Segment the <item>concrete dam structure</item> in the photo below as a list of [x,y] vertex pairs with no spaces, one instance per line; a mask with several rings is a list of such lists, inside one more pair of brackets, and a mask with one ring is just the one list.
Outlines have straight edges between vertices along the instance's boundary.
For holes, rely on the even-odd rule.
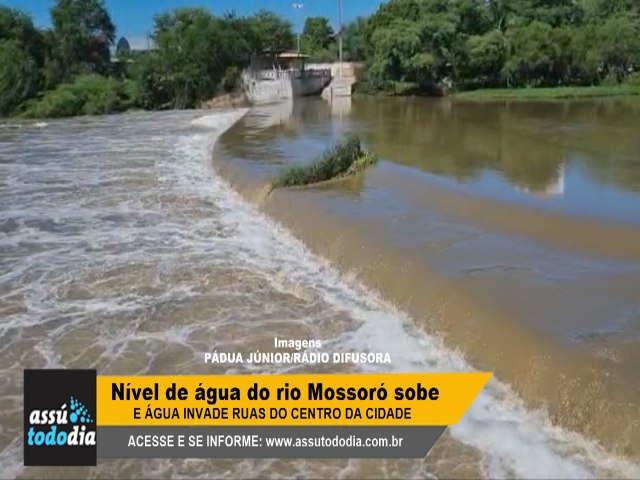
[[278,102],[296,97],[320,95],[323,90],[332,80],[332,74],[331,69],[326,68],[318,69],[305,67],[307,56],[296,52],[284,52],[276,54],[268,54],[253,60],[251,66],[242,72],[242,85],[247,98],[254,104],[264,104]]

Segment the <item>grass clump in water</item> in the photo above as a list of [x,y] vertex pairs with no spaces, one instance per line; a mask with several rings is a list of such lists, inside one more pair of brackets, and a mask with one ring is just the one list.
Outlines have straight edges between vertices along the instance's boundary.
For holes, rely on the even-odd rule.
[[272,187],[277,188],[309,185],[333,179],[354,175],[362,171],[377,161],[376,156],[370,152],[365,152],[362,148],[360,138],[356,135],[350,135],[327,151],[318,159],[308,165],[300,165],[292,166],[284,170],[272,180]]

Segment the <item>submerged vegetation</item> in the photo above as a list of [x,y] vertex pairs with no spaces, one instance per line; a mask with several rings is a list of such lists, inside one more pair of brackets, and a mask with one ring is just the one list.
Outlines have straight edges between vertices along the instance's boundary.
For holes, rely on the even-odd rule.
[[370,152],[365,152],[362,148],[360,138],[356,135],[350,135],[328,150],[318,159],[307,165],[297,165],[289,167],[276,176],[272,181],[272,188],[278,188],[296,186],[303,186],[354,175],[362,171],[377,161],[376,156]]

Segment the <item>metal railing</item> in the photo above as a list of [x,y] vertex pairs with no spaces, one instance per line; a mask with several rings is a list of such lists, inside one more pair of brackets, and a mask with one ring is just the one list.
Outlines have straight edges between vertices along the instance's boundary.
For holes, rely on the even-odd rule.
[[284,78],[298,78],[321,77],[331,77],[331,69],[310,69],[306,70],[292,69],[285,70],[275,69],[270,70],[248,70],[247,73],[252,79],[259,80],[278,80]]

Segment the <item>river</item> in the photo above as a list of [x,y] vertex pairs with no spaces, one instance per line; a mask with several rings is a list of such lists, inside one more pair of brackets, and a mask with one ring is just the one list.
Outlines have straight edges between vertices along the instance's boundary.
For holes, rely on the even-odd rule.
[[[530,241],[525,227],[479,215],[465,219],[466,204],[489,211],[493,205],[530,211],[538,225],[559,224],[556,215],[576,222],[571,228],[590,228],[593,222],[612,222],[612,230],[634,238],[638,210],[619,211],[615,198],[583,212],[561,200],[540,206],[526,195],[540,184],[516,185],[493,164],[473,167],[481,176],[450,175],[410,152],[427,150],[435,159],[449,149],[440,133],[430,139],[406,123],[409,115],[428,132],[442,120],[428,120],[422,106],[364,102],[332,110],[325,103],[313,102],[229,112],[198,111],[142,113],[52,121],[46,124],[3,125],[0,131],[0,342],[0,472],[7,477],[266,477],[361,478],[400,477],[640,477],[633,412],[638,412],[637,376],[633,363],[639,322],[618,320],[618,312],[637,312],[637,260],[634,244],[612,239],[608,256],[600,242],[583,241],[571,251],[563,233]],[[100,374],[301,373],[325,368],[204,364],[205,351],[269,351],[274,338],[318,338],[331,351],[389,351],[393,365],[345,365],[341,371],[465,371],[490,368],[497,373],[458,424],[448,430],[425,460],[100,460],[97,469],[31,469],[22,467],[22,368],[95,367]],[[330,187],[263,194],[265,179],[285,162],[308,161],[347,130],[358,130],[384,160],[362,178]],[[597,402],[596,394],[622,402],[615,411],[596,410],[617,427],[623,417],[631,427],[620,443],[613,440],[601,422],[590,422],[588,406],[556,397],[558,375],[565,374],[566,384],[594,373],[611,375],[614,383],[596,384],[586,399],[597,408],[614,408]],[[590,183],[637,201],[634,177],[607,171]],[[583,311],[590,312],[606,298],[607,319],[595,313],[581,331],[567,297],[591,292]],[[599,152],[637,162],[618,140]],[[396,136],[389,130],[394,122],[405,124]],[[531,362],[538,355],[560,365],[554,370],[547,361]],[[595,289],[597,278],[606,278],[610,285]],[[452,159],[465,156],[462,140]],[[567,164],[565,192],[573,177]],[[523,151],[539,144],[534,135]],[[585,391],[582,383],[565,394]],[[552,295],[566,283],[566,295]],[[534,317],[554,311],[555,319]],[[486,192],[487,181],[501,186]]]

